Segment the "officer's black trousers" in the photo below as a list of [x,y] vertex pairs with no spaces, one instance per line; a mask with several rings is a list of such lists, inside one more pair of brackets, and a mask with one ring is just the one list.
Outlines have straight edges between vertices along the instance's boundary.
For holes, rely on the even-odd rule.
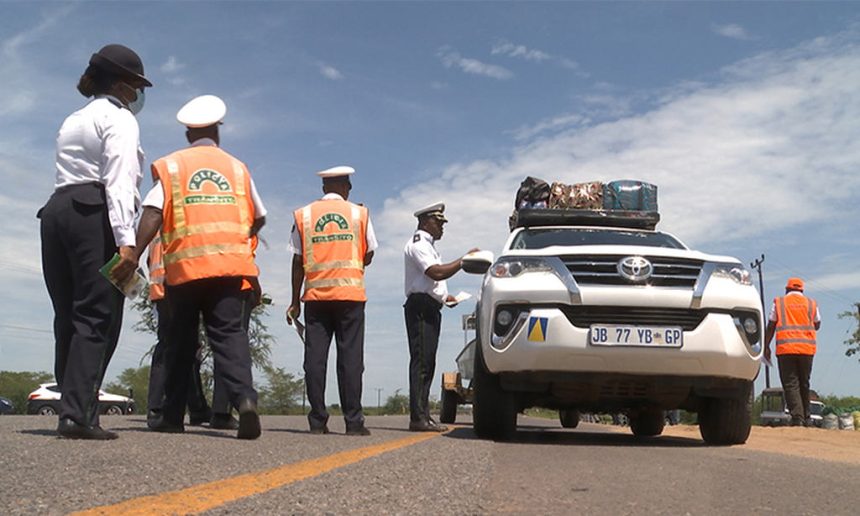
[[409,295],[404,306],[405,318],[410,356],[409,378],[410,392],[410,421],[428,421],[430,417],[429,404],[429,394],[435,371],[436,358],[441,324],[441,304],[430,295],[414,293]]
[[250,351],[247,333],[243,326],[244,295],[241,290],[241,276],[203,279],[167,287],[166,298],[169,308],[168,344],[165,357],[167,366],[165,390],[164,420],[171,424],[178,425],[182,422],[188,389],[189,374],[199,342],[198,327],[202,315],[207,340],[212,349],[217,373],[225,385],[231,404],[236,406],[244,399],[258,400],[252,383]]
[[364,418],[361,405],[364,346],[365,303],[354,301],[310,301],[305,303],[305,320],[306,326],[304,368],[307,395],[311,408],[308,418],[310,428],[318,428],[326,425],[329,416],[325,403],[325,392],[328,355],[332,337],[335,337],[337,349],[337,373],[340,401],[347,429],[354,429],[364,426]]
[[44,277],[54,310],[55,362],[55,375],[62,393],[59,417],[69,419],[86,426],[99,424],[98,411],[98,392],[107,367],[116,347],[121,325],[124,296],[98,270],[118,251],[108,217],[103,186],[95,182],[61,188],[55,192],[37,216],[41,219],[42,264]]
[[[161,412],[164,404],[166,375],[165,355],[167,347],[167,335],[169,324],[169,315],[166,299],[154,301],[158,319],[157,331],[158,341],[153,351],[150,372],[147,403],[149,412]],[[208,415],[210,409],[204,392],[200,375],[200,360],[195,358],[190,373],[187,400],[188,410],[192,417],[199,417]]]
[[810,379],[813,361],[813,355],[785,354],[777,356],[780,380],[783,387],[787,407],[794,421],[806,422],[810,415]]

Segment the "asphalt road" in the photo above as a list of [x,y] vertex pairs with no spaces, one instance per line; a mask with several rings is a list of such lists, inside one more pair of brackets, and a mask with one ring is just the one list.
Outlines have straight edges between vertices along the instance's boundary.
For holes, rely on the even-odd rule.
[[443,436],[406,432],[406,417],[371,417],[367,422],[374,435],[363,437],[343,436],[343,421],[331,420],[332,435],[308,435],[304,417],[263,416],[264,433],[258,441],[237,441],[231,432],[192,427],[182,436],[147,432],[142,416],[103,417],[103,427],[120,432],[120,439],[109,442],[68,441],[54,437],[55,418],[35,416],[4,416],[0,418],[0,514],[62,514],[94,508],[103,514],[203,512],[209,514],[479,514],[498,513],[521,514],[857,514],[860,506],[860,466],[751,450],[748,446],[707,447],[698,438],[666,436],[642,440],[607,426],[583,423],[575,430],[562,430],[556,422],[522,417],[516,441],[503,444],[477,440],[467,421]]

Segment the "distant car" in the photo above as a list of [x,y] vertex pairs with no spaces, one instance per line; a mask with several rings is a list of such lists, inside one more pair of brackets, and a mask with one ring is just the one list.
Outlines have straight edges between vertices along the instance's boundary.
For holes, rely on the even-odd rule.
[[[767,388],[762,393],[762,410],[760,416],[760,423],[764,426],[790,426],[791,418],[785,400],[783,388]],[[818,400],[815,391],[810,391],[811,398],[810,403],[810,425],[821,428],[823,425],[823,412],[825,407],[824,403]]]
[[[27,414],[56,415],[59,411],[61,395],[59,387],[56,383],[45,383],[29,394],[27,402]],[[99,394],[99,413],[109,415],[133,414],[135,410],[135,403],[133,399],[124,396],[107,393],[100,389]]]
[[6,414],[10,414],[14,413],[14,404],[8,398],[0,397],[0,415]]

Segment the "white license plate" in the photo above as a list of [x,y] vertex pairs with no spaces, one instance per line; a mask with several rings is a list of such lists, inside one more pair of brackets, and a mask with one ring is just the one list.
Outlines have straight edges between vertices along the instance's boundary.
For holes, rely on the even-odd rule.
[[617,346],[675,347],[681,347],[683,343],[683,330],[679,327],[663,327],[616,325],[592,325],[590,329],[589,340],[592,345]]

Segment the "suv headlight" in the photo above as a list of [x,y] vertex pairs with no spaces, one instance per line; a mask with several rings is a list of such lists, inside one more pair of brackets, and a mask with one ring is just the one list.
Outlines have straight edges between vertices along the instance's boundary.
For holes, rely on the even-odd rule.
[[716,264],[711,276],[731,279],[741,285],[752,285],[750,272],[746,268],[739,264],[724,263],[722,264]]
[[554,270],[543,258],[535,257],[502,257],[490,269],[491,276],[498,278],[508,278],[515,277],[528,272],[550,272]]

